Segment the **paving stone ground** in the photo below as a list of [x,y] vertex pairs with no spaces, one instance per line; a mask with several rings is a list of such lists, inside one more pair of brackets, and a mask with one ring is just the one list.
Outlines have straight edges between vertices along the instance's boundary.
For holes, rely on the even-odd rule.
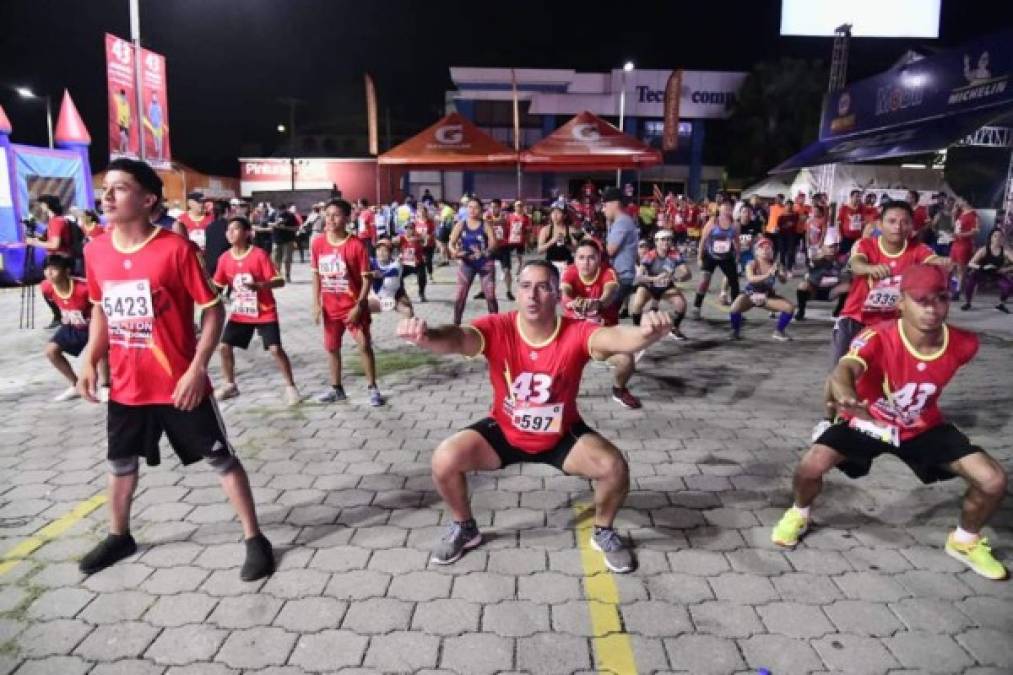
[[[424,673],[577,673],[596,668],[584,576],[574,534],[574,505],[590,499],[589,483],[530,465],[472,478],[476,515],[489,541],[449,568],[428,565],[427,550],[447,520],[429,477],[429,455],[441,438],[487,413],[490,395],[483,362],[452,358],[419,370],[380,374],[389,406],[369,409],[361,377],[346,378],[349,405],[282,407],[280,379],[266,353],[255,348],[237,357],[241,396],[221,406],[232,440],[249,471],[264,528],[280,555],[279,571],[269,581],[239,582],[240,530],[211,472],[198,465],[184,470],[169,456],[159,468],[143,470],[132,526],[142,548],[130,560],[84,580],[75,562],[105,531],[103,507],[0,576],[0,673],[188,675],[417,672]],[[631,385],[645,403],[641,411],[625,411],[609,400],[609,370],[588,366],[579,401],[586,420],[616,442],[630,460],[634,485],[617,525],[638,547],[640,570],[617,580],[621,614],[641,673],[747,673],[764,666],[774,673],[1013,673],[1013,585],[982,580],[941,553],[942,542],[955,521],[962,489],[956,482],[923,487],[900,463],[886,458],[861,482],[832,474],[814,514],[817,527],[794,552],[773,550],[768,531],[789,501],[790,474],[820,412],[820,386],[827,367],[828,308],[813,304],[810,321],[792,328],[794,343],[773,344],[766,313],[750,312],[743,343],[728,343],[722,311],[708,303],[703,322],[687,321],[688,344],[662,343],[648,351]],[[40,354],[48,332],[15,330],[20,291],[0,291],[0,402],[0,554],[104,489],[105,412],[84,402],[50,403],[63,385]],[[956,323],[986,329],[980,355],[947,390],[942,403],[949,416],[1009,469],[1013,452],[1011,322],[991,310],[986,296],[972,313],[953,312]],[[318,329],[310,322],[307,266],[296,264],[296,282],[279,292],[285,342],[302,392],[312,394],[327,382]],[[419,312],[434,323],[449,321],[452,272],[442,267]],[[988,531],[1000,558],[1013,559],[1013,501],[1008,501]],[[384,315],[373,321],[378,350],[412,350],[393,336],[394,316]],[[485,308],[471,301],[468,317]]]

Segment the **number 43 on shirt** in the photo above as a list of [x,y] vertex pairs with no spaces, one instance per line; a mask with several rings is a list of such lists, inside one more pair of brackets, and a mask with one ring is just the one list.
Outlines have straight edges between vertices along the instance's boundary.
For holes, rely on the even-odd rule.
[[511,382],[510,388],[512,401],[512,422],[514,427],[522,431],[537,433],[560,433],[564,407],[562,404],[544,405],[551,397],[552,376],[542,373],[523,372]]

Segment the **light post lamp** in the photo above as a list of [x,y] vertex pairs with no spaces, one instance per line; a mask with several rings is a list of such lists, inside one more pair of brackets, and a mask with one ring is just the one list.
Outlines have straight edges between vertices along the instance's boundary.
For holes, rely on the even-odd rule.
[[[625,99],[627,84],[627,74],[633,71],[636,65],[631,61],[627,61],[623,66],[622,71],[621,84],[621,88],[619,100],[619,129],[622,133],[624,129],[625,105]],[[616,180],[616,187],[621,189],[621,169],[617,169]]]
[[34,100],[44,100],[46,111],[46,117],[49,147],[51,150],[54,146],[51,108],[51,99],[49,95],[38,96],[29,87],[21,86],[14,89],[23,99]]

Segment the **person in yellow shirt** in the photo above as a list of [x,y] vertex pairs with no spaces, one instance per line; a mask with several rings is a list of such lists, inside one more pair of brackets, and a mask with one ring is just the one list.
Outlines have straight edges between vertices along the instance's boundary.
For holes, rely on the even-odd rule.
[[119,129],[119,152],[124,153],[129,152],[130,132],[130,127],[132,120],[130,105],[124,89],[120,89],[114,98],[116,109],[117,124]]

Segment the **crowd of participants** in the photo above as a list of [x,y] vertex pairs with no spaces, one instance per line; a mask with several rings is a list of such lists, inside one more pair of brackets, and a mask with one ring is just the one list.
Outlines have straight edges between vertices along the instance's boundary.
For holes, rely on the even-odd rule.
[[[963,292],[969,309],[976,286],[997,282],[1002,312],[1013,285],[1013,261],[999,229],[976,251],[977,216],[967,203],[937,195],[927,207],[913,191],[907,201],[879,200],[855,190],[833,218],[826,196],[739,200],[721,195],[698,203],[670,194],[639,204],[614,187],[599,191],[589,182],[576,198],[561,197],[536,207],[467,195],[455,204],[425,195],[383,206],[334,198],[303,213],[295,206],[212,201],[188,194],[187,210],[174,218],[163,207],[160,179],[145,163],[116,159],[106,175],[101,213],[84,212],[70,225],[53,199],[39,198],[38,217],[48,223],[47,236],[28,243],[48,249],[43,292],[59,313],[61,325],[45,353],[72,386],[58,397],[109,401],[110,535],[80,562],[86,574],[108,566],[137,550],[129,529],[129,504],[137,483],[139,457],[157,465],[162,433],[185,465],[203,459],[217,472],[243,526],[247,557],[240,576],[257,579],[275,569],[271,546],[260,532],[248,479],[227,437],[215,401],[238,396],[234,349],[247,349],[256,333],[277,362],[289,406],[302,402],[282,340],[274,290],[290,281],[294,253],[310,253],[312,318],[323,325],[323,345],[329,360],[330,386],[314,398],[321,404],[348,400],[342,384],[341,344],[346,331],[359,349],[370,405],[382,406],[372,345],[371,315],[391,310],[402,315],[396,334],[425,349],[487,359],[493,395],[491,414],[439,444],[432,458],[433,479],[453,519],[430,557],[434,564],[449,564],[482,541],[468,501],[467,473],[522,462],[542,462],[595,482],[595,524],[591,542],[614,572],[634,570],[634,552],[611,526],[629,488],[628,465],[619,450],[584,422],[575,403],[583,369],[589,360],[606,361],[613,369],[612,399],[625,408],[643,407],[627,386],[641,354],[657,340],[685,341],[681,322],[690,308],[682,288],[698,273],[690,316],[698,320],[715,271],[723,272],[719,304],[726,305],[731,336],[740,340],[745,312],[760,307],[777,319],[772,339],[787,342],[789,322],[805,319],[809,301],[833,301],[832,371],[826,381],[827,419],[820,422],[794,477],[795,502],[771,533],[773,544],[794,547],[805,532],[823,475],[835,467],[859,478],[880,453],[896,454],[925,482],[960,476],[969,484],[957,529],[946,539],[945,551],[990,579],[1006,576],[980,532],[1006,491],[1003,467],[942,418],[936,403],[943,387],[977,351],[977,336],[945,324],[950,301]],[[452,323],[433,328],[415,312],[437,267],[456,266]],[[84,279],[77,279],[68,229],[80,226],[85,238]],[[464,322],[476,276],[487,313]],[[222,361],[223,383],[213,389],[206,370],[215,351]],[[500,313],[497,279],[516,309]],[[793,303],[779,292],[792,276],[799,280]],[[83,355],[84,371],[77,376],[63,354]],[[413,277],[416,303],[404,281]]]

